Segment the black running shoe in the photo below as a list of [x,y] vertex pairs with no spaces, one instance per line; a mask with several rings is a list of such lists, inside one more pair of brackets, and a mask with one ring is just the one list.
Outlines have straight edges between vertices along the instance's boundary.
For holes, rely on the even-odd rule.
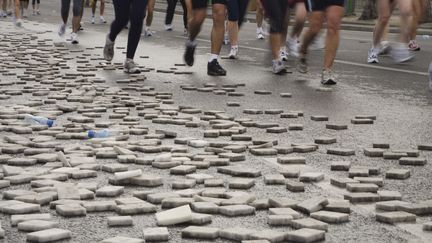
[[212,60],[214,61],[208,62],[207,74],[211,76],[225,76],[226,74],[226,70],[221,67],[217,60],[217,59]]
[[184,55],[184,59],[185,63],[189,66],[193,66],[194,62],[194,55],[196,47],[196,45],[186,44],[186,47]]

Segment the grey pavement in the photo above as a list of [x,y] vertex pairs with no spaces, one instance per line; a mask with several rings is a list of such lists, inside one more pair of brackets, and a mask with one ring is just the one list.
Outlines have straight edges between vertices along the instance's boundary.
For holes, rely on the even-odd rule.
[[[114,112],[111,101],[120,109],[130,109],[131,120],[138,118],[138,124],[150,134],[155,134],[157,129],[175,131],[178,138],[191,138],[234,143],[228,135],[215,138],[204,138],[204,130],[212,128],[202,113],[190,114],[185,111],[177,114],[200,122],[198,128],[159,123],[139,116],[141,111],[162,115],[163,111],[176,111],[180,106],[193,107],[203,112],[222,111],[224,115],[237,119],[247,118],[262,126],[272,122],[286,128],[294,124],[303,124],[304,130],[277,134],[256,127],[246,127],[246,134],[255,140],[278,141],[278,145],[302,149],[298,144],[313,143],[318,136],[336,138],[337,143],[328,145],[320,144],[315,152],[271,156],[257,156],[245,151],[246,160],[229,164],[259,171],[263,175],[253,179],[256,185],[246,190],[232,190],[226,185],[235,178],[219,172],[216,166],[196,170],[224,180],[226,191],[246,192],[260,199],[283,197],[298,202],[317,197],[342,200],[348,191],[330,184],[331,178],[348,178],[348,171],[331,171],[331,163],[337,161],[350,161],[352,169],[380,170],[378,174],[369,176],[381,178],[385,183],[379,190],[399,191],[404,202],[415,203],[432,199],[431,164],[432,152],[417,150],[419,144],[432,144],[432,94],[427,88],[427,67],[431,59],[432,45],[431,41],[419,40],[423,51],[416,53],[415,61],[402,65],[393,64],[389,57],[382,57],[380,65],[369,65],[365,63],[371,39],[371,32],[343,31],[335,68],[339,76],[339,85],[330,89],[324,89],[318,84],[323,51],[310,51],[310,75],[301,75],[294,70],[294,59],[288,62],[293,72],[281,77],[271,74],[268,41],[255,40],[255,24],[246,23],[240,33],[240,60],[220,60],[229,73],[226,77],[208,77],[205,70],[209,49],[210,20],[206,21],[199,37],[195,65],[191,68],[175,65],[181,64],[185,39],[180,15],[174,17],[174,32],[163,31],[164,13],[156,12],[152,28],[156,34],[150,38],[142,38],[135,58],[137,63],[145,67],[145,81],[129,82],[124,80],[131,78],[120,70],[104,70],[101,50],[109,24],[90,24],[89,9],[85,11],[79,45],[73,46],[56,35],[59,20],[58,1],[46,0],[41,5],[42,16],[30,16],[23,24],[25,29],[15,29],[9,19],[0,19],[1,55],[4,59],[0,65],[0,94],[9,99],[0,100],[2,129],[1,138],[16,134],[5,128],[19,122],[7,116],[10,107],[17,109],[22,105],[56,117],[56,127],[47,131],[75,126],[78,132],[87,127],[94,127],[92,121],[84,125],[68,120],[82,115],[75,111],[68,113],[51,113],[58,110],[57,104],[89,108],[95,105],[108,108],[96,122],[112,121],[118,123],[124,120],[108,119]],[[416,223],[387,224],[375,221],[375,202],[349,204],[351,211],[349,222],[329,225],[325,242],[432,242],[432,233],[422,230],[422,224],[432,220],[431,213],[416,216]],[[118,216],[116,212],[87,212],[86,217],[63,217],[44,204],[40,211],[51,214],[52,220],[60,224],[56,227],[72,231],[72,238],[63,242],[97,242],[117,235],[143,239],[143,229],[157,226],[155,213],[132,215],[134,226],[108,227],[107,217]],[[323,172],[324,180],[312,183],[305,182],[305,192],[291,192],[283,185],[266,185],[263,176],[277,174],[294,167],[277,162],[277,156],[304,156],[306,164],[293,166],[303,172]],[[257,231],[270,229],[288,233],[294,230],[291,226],[272,226],[268,224],[268,210],[257,210],[255,215],[231,217],[215,214],[207,226],[225,229],[237,226]],[[26,71],[34,72],[21,62],[37,63],[42,60],[36,56],[22,56],[21,47],[44,50],[51,55],[56,51],[70,69],[60,68],[60,72],[28,80]],[[363,151],[378,141],[390,144],[390,150],[410,151],[429,161],[425,166],[402,166],[395,160],[365,156]],[[134,191],[173,192],[171,185],[175,180],[184,180],[185,176],[171,174],[169,170],[136,163],[126,163],[129,170],[140,169],[146,174],[159,175],[164,185],[152,188],[127,184],[121,197],[131,197]],[[11,216],[2,213],[1,226],[5,231],[3,242],[25,242],[26,234],[11,225]],[[232,242],[222,238],[211,240],[181,238],[181,232],[189,223],[168,227],[170,242]],[[256,115],[244,114],[243,109],[273,110],[278,109],[294,113],[303,112],[305,116],[292,119],[282,119],[277,115],[264,114]],[[96,177],[81,179],[68,179],[69,183],[95,182],[98,188],[109,185],[108,181],[112,174],[98,169]],[[181,89],[185,86],[226,88],[231,87],[245,96],[217,95],[213,92]],[[123,63],[127,34],[125,29],[116,41],[115,63]],[[384,174],[391,169],[410,169],[410,178],[403,180],[386,179]],[[91,145],[90,151],[95,152],[99,147],[87,139],[55,139],[62,145]],[[91,103],[67,101],[59,98],[53,105],[52,100],[57,95],[71,96],[81,91],[87,95]],[[68,73],[93,74],[106,82],[86,82],[80,87],[80,75],[75,79],[67,79]],[[355,125],[350,122],[357,116],[377,116],[372,125]],[[329,148],[353,149],[355,156],[342,156],[327,154]],[[158,109],[127,106],[127,96],[139,102],[139,107],[148,102],[156,103]],[[134,142],[149,141],[141,135],[131,135],[126,144],[118,145],[131,149]],[[123,101],[116,103],[112,96],[102,93],[107,87],[122,89],[117,95]],[[4,197],[6,191],[18,189],[32,190],[29,182],[0,189]],[[203,148],[181,145],[190,155],[205,154]],[[341,124],[349,126],[347,130],[326,130],[326,124]],[[159,139],[164,147],[179,149],[172,139]],[[151,160],[155,154],[135,150],[138,158]],[[160,72],[171,68],[192,73],[180,75]],[[118,163],[118,159],[95,159],[99,165]],[[6,157],[7,147],[17,147],[9,142],[1,141],[2,155]],[[329,116],[329,122],[312,121],[311,116]],[[160,95],[168,95],[168,99],[158,99],[148,92],[151,88]],[[113,19],[112,5],[108,5],[105,17],[109,21]],[[255,95],[256,90],[272,91],[270,95]],[[39,163],[24,169],[41,169],[44,165]],[[33,92],[47,90],[49,95],[37,96]],[[32,100],[52,101],[34,106]],[[282,98],[279,93],[292,93],[292,98]],[[227,102],[238,102],[240,107],[228,107]],[[31,135],[22,135],[27,138],[37,136],[39,132],[33,131]],[[84,147],[71,152],[80,153],[90,148]],[[224,46],[221,55],[227,55],[229,48]],[[30,93],[12,94],[29,88]],[[209,189],[199,183],[194,189]],[[28,157],[19,152],[11,157]],[[80,71],[83,65],[94,70]],[[107,142],[106,147],[111,152],[112,143]],[[96,196],[95,200],[112,200]],[[165,210],[158,205],[157,212]],[[60,43],[64,47],[53,47]]]

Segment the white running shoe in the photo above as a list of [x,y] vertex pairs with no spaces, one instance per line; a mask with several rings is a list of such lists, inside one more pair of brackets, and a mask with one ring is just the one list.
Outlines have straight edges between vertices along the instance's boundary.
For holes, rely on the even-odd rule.
[[91,23],[94,24],[95,24],[95,17],[93,15],[91,18]]
[[124,64],[124,72],[130,74],[136,74],[141,73],[140,69],[137,66],[135,62],[131,59],[127,58]]
[[145,37],[149,37],[153,36],[153,32],[151,31],[149,27],[145,27],[144,34]]
[[286,73],[286,68],[283,62],[279,60],[280,61],[271,61],[273,62],[272,65],[272,70],[274,74],[281,74]]
[[70,38],[72,44],[79,44],[79,41],[77,33],[72,32]]
[[266,39],[265,38],[264,34],[260,32],[261,33],[257,33],[257,39],[262,40]]
[[16,19],[15,16],[13,21],[16,27],[22,27],[22,20],[20,19]]
[[374,48],[372,48],[368,51],[368,55],[367,62],[370,64],[379,63],[378,56],[381,49],[379,49],[372,47]]
[[334,74],[332,70],[323,70],[322,73],[321,80],[321,84],[326,85],[335,85],[337,84],[335,75]]
[[107,22],[102,15],[101,17],[100,15],[100,23],[107,23]]
[[256,33],[257,37],[256,38],[260,40],[263,40],[265,38],[262,27],[258,27],[260,28],[257,28]]
[[385,55],[391,52],[391,48],[392,48],[389,41],[381,41],[380,45],[380,49],[378,55]]
[[283,61],[288,61],[288,59],[287,52],[285,47],[282,47],[280,50],[280,60]]
[[312,42],[310,46],[310,49],[313,50],[320,50],[325,48],[325,44],[324,43],[323,38],[322,38],[318,36],[312,41]]
[[164,25],[166,31],[172,31],[173,29],[172,25],[170,24],[166,25],[168,24]]
[[398,47],[392,48],[391,55],[393,59],[396,63],[402,63],[410,61],[412,58],[413,60],[414,55],[409,52],[409,48],[405,46],[400,46]]
[[292,57],[299,57],[299,46],[300,46],[298,41],[297,38],[291,39],[293,38],[289,38],[287,42],[287,45],[289,53]]
[[60,37],[64,36],[66,28],[66,24],[62,23],[63,24],[60,24],[58,32],[58,34]]
[[238,47],[231,47],[230,52],[228,57],[230,58],[228,59],[237,59],[238,51]]

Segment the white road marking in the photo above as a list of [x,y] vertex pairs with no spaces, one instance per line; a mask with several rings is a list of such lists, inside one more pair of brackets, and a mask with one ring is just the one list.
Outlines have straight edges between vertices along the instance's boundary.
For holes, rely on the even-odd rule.
[[[387,71],[403,73],[407,74],[411,74],[423,76],[427,76],[430,75],[426,72],[421,72],[396,68],[394,68],[379,66],[368,64],[339,60],[335,60],[336,64],[337,63],[348,65],[361,67]],[[269,51],[268,49],[245,46],[242,46],[243,49],[246,49],[260,51],[265,51],[265,52]],[[196,38],[198,39],[195,40],[203,42],[210,43],[210,40]],[[174,36],[178,38],[186,39],[188,37],[180,36]]]

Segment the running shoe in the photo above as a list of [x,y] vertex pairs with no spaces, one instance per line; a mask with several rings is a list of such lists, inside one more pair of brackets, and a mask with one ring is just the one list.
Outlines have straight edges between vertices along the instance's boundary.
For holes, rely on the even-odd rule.
[[370,64],[379,63],[378,56],[380,50],[379,50],[376,48],[372,48],[368,51],[368,55],[367,62]]
[[7,14],[1,10],[0,11],[0,17],[7,17]]
[[280,60],[282,61],[286,61],[288,60],[287,51],[286,53],[286,48],[281,48],[280,51]]
[[37,15],[36,11],[33,11],[32,14],[32,16],[36,16]]
[[321,37],[317,36],[312,42],[310,46],[310,49],[313,50],[320,50],[325,48],[325,45],[323,39]]
[[238,51],[238,47],[231,47],[230,52],[228,57],[230,58],[228,59],[237,59]]
[[416,41],[417,40],[411,40],[409,43],[408,48],[409,46],[410,51],[420,51],[420,47]]
[[265,38],[263,33],[259,32],[258,34],[257,32],[257,37],[256,38],[260,40],[264,40]]
[[101,17],[100,15],[100,23],[107,23],[107,22],[102,15]]
[[303,73],[308,73],[308,70],[307,59],[303,57],[304,58],[300,58],[297,64],[297,68],[298,72]]
[[172,25],[170,24],[165,24],[165,26],[164,26],[166,31],[172,31],[173,29]]
[[263,34],[263,29],[261,28],[257,28],[256,32],[257,36],[256,38],[260,40],[261,40],[265,39],[264,32]]
[[188,29],[186,28],[184,28],[184,34],[183,34],[186,38],[189,34]]
[[20,19],[16,19],[15,16],[13,21],[16,27],[22,27],[22,20]]
[[91,23],[94,24],[95,24],[95,17],[93,15],[91,18]]
[[141,73],[140,69],[139,68],[136,64],[132,59],[127,58],[124,64],[124,69],[123,69],[125,73],[132,74],[137,74]]
[[149,37],[153,36],[153,32],[151,31],[149,27],[146,27],[144,31],[144,35],[145,37]]
[[72,32],[70,37],[72,45],[73,44],[79,44],[79,41],[77,33]]
[[78,31],[83,31],[85,29],[82,27],[82,23],[80,23],[79,26]]
[[391,52],[391,46],[389,41],[381,41],[380,45],[380,49],[378,55],[383,55],[387,54]]
[[410,61],[412,58],[413,60],[414,55],[412,55],[407,47],[395,47],[397,48],[392,48],[391,55],[393,59],[396,63],[402,63]]
[[287,45],[289,53],[292,57],[299,57],[299,43],[297,39],[298,38],[291,39],[293,38],[289,38],[287,42]]
[[37,15],[41,15],[40,11],[38,9],[36,12]]
[[274,74],[282,74],[286,73],[286,68],[282,61],[278,60],[280,61],[273,61],[272,66],[272,70]]
[[337,84],[335,75],[334,74],[332,70],[323,70],[322,73],[321,80],[321,84],[326,85],[335,85]]
[[60,37],[64,36],[66,28],[66,24],[62,23],[59,27],[58,34]]
[[189,66],[193,66],[194,62],[194,55],[196,47],[196,44],[190,43],[186,43],[186,47],[184,55],[184,59],[185,63]]
[[109,35],[106,36],[106,41],[103,53],[104,55],[105,60],[110,61],[113,59],[114,53],[114,46],[115,42],[111,41],[109,37]]
[[214,61],[208,62],[207,70],[207,74],[211,76],[225,76],[226,74],[226,70],[221,67],[217,59],[212,60]]

